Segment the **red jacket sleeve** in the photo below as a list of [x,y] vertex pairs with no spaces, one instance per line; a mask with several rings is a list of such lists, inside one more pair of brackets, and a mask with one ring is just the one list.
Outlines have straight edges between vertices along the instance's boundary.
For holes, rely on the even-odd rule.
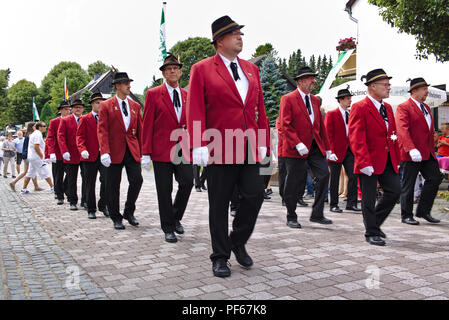
[[99,114],[99,119],[97,129],[97,133],[100,149],[100,151],[101,155],[108,154],[110,154],[109,139],[109,114],[107,110],[107,101],[104,101],[100,103]]
[[[192,66],[190,74],[189,89],[186,108],[187,126],[192,148],[202,147],[207,146],[207,141],[203,141],[201,138],[203,133],[206,129],[206,108],[204,96],[205,92],[204,78],[198,64]],[[200,131],[194,136],[194,123],[196,123],[199,122]]]
[[87,122],[86,117],[81,117],[77,130],[76,139],[77,147],[80,154],[84,151],[87,150],[86,142],[87,140],[86,131]]
[[320,136],[322,137],[325,149],[325,151],[327,151],[331,150],[329,141],[328,136],[323,118],[323,116],[321,112],[319,112],[320,122]]
[[65,119],[67,118],[65,118],[61,120],[58,130],[57,137],[58,144],[62,155],[63,154],[69,152],[66,142],[67,133],[66,130],[66,123]]
[[56,150],[55,145],[57,142],[57,131],[55,127],[56,127],[56,121],[52,120],[51,120],[49,124],[45,145],[45,158],[47,159],[49,158],[51,154],[56,154]]
[[409,114],[407,108],[402,105],[397,106],[396,116],[395,114],[396,129],[398,134],[398,138],[401,143],[405,151],[407,154],[410,150],[415,149],[415,146],[412,139],[409,131],[410,127],[410,123]]
[[326,116],[324,121],[328,139],[330,147],[330,149],[334,154],[336,151],[334,147],[335,143],[334,141],[335,133],[334,135],[335,126],[334,126],[336,119],[334,119],[334,113],[332,112],[328,112]]
[[290,148],[295,148],[299,143],[303,142],[299,138],[296,131],[292,126],[293,120],[293,115],[292,106],[288,97],[289,96],[282,96],[280,104],[280,127],[282,131],[284,137]]
[[365,118],[363,105],[354,104],[351,109],[351,113],[349,119],[349,126],[348,130],[349,134],[349,140],[351,149],[354,154],[356,161],[354,162],[358,163],[358,170],[362,169],[368,166],[373,166],[373,163],[370,157],[370,154],[367,147],[366,130],[368,127]]
[[142,154],[151,156],[153,148],[152,142],[153,142],[154,117],[155,113],[155,104],[153,103],[150,89],[146,93],[144,108],[143,119],[142,123],[143,123],[142,146]]

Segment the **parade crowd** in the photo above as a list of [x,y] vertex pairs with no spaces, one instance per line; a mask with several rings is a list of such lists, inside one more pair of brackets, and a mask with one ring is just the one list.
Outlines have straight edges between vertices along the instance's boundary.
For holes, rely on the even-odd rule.
[[[87,210],[89,219],[95,219],[97,210],[112,220],[114,229],[124,230],[123,219],[133,226],[140,225],[134,214],[143,180],[141,168],[154,171],[161,227],[166,242],[177,243],[177,235],[186,232],[181,224],[193,186],[198,191],[207,190],[209,202],[209,223],[212,247],[212,273],[219,278],[232,275],[228,262],[232,251],[241,267],[249,268],[254,264],[245,247],[253,231],[263,201],[269,197],[271,171],[270,160],[276,157],[279,170],[279,192],[286,210],[286,223],[289,228],[301,229],[296,210],[298,205],[306,205],[303,196],[311,172],[313,178],[314,196],[310,219],[312,223],[333,224],[324,214],[325,200],[329,201],[331,212],[343,213],[339,205],[340,183],[342,167],[347,176],[347,197],[345,210],[363,214],[366,242],[384,247],[386,235],[380,228],[396,204],[400,200],[402,223],[419,226],[415,216],[434,224],[440,221],[431,216],[431,209],[442,179],[435,151],[434,130],[435,125],[431,110],[425,102],[429,84],[422,78],[411,79],[409,85],[411,98],[398,106],[396,112],[383,100],[389,97],[391,77],[381,68],[370,71],[362,77],[368,92],[366,98],[352,105],[350,88],[338,91],[335,108],[322,117],[319,98],[312,94],[317,75],[309,66],[299,69],[296,77],[297,89],[281,97],[279,115],[276,122],[278,152],[274,152],[269,123],[265,110],[258,66],[237,57],[243,46],[243,27],[226,15],[212,22],[212,42],[217,54],[192,65],[188,92],[179,86],[182,64],[170,52],[160,68],[165,81],[163,85],[147,90],[142,118],[140,105],[129,98],[132,81],[124,71],[115,73],[113,83],[116,95],[106,100],[99,91],[91,96],[92,111],[84,116],[82,100],[62,101],[58,108],[59,116],[50,121],[45,142],[42,134],[48,129],[43,122],[29,123],[25,137],[18,136],[19,144],[9,135],[2,145],[5,179],[9,163],[14,180],[9,184],[13,190],[20,179],[25,178],[21,194],[27,194],[29,182],[33,181],[35,190],[41,190],[36,179],[37,174],[46,181],[54,193],[58,205],[63,205],[66,198],[71,210],[78,210],[78,171],[81,171],[81,206]],[[120,186],[124,167],[129,184],[124,208],[120,211]],[[445,125],[438,144],[449,156],[449,126]],[[424,179],[420,198],[414,197],[415,185],[419,173]],[[15,178],[14,155],[20,172],[20,161],[24,160],[24,171]],[[229,208],[233,217],[232,230],[228,230]],[[176,196],[172,200],[173,180],[178,184]],[[96,194],[97,175],[100,183],[99,194]],[[412,209],[417,201],[415,215]]]

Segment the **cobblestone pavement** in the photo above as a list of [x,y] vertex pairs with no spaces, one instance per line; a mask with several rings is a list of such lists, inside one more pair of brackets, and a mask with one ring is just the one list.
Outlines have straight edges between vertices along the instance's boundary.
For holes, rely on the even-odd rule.
[[[0,266],[3,288],[0,292],[0,299],[28,298],[35,299],[49,298],[164,299],[414,299],[449,299],[449,219],[442,209],[447,202],[438,199],[432,214],[446,220],[436,226],[421,220],[421,226],[408,226],[400,222],[398,204],[382,228],[387,235],[387,247],[378,247],[367,244],[364,239],[364,229],[361,215],[348,212],[340,214],[330,213],[327,205],[325,215],[335,221],[333,225],[325,226],[308,222],[311,208],[298,208],[299,221],[304,229],[291,229],[286,226],[286,209],[280,205],[280,199],[276,191],[272,198],[264,203],[254,232],[246,248],[255,262],[251,270],[242,269],[232,255],[232,276],[224,279],[213,277],[209,257],[211,248],[208,224],[208,201],[206,192],[197,193],[193,190],[183,221],[186,233],[178,237],[178,244],[165,243],[160,227],[153,173],[144,171],[144,183],[137,204],[136,218],[140,221],[140,227],[132,227],[125,221],[126,230],[114,231],[111,221],[98,212],[96,220],[88,220],[86,210],[68,211],[68,204],[57,206],[52,193],[46,191],[23,195],[16,194],[7,188],[7,180],[0,181],[1,207],[0,234],[1,253]],[[70,290],[65,287],[68,266],[78,266],[81,274],[81,290]],[[125,174],[122,181],[122,209],[125,201],[127,182]]]

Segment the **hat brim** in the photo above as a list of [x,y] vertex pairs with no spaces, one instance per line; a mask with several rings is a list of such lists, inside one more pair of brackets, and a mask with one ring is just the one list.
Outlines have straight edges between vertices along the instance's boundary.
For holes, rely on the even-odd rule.
[[349,97],[347,96],[351,97],[355,95],[351,94],[347,95],[349,94],[344,94],[346,95],[341,95],[336,97],[336,99],[340,99],[345,97]]
[[112,84],[123,83],[132,82],[135,80],[131,79],[120,79],[116,80],[114,80],[113,79]]
[[309,77],[311,76],[316,77],[319,75],[315,73],[305,73],[300,75],[299,75],[294,78],[295,81],[301,78],[305,77]]
[[228,33],[232,32],[232,31],[240,29],[244,27],[244,25],[236,25],[231,27],[230,27],[220,32],[213,37],[211,44],[213,44],[221,37]]
[[73,108],[77,106],[82,106],[84,109],[85,105],[81,103],[76,103],[78,104],[71,105],[71,108]]
[[105,100],[107,99],[98,97],[96,98],[95,98],[89,101],[89,105],[90,104],[95,101],[98,100],[106,101]]
[[384,76],[377,78],[368,82],[365,82],[366,87],[367,86],[371,84],[372,83],[376,82],[380,80],[386,79],[390,79],[389,80],[393,78],[388,76],[387,76]]
[[417,89],[423,87],[428,87],[431,85],[429,84],[425,83],[427,84],[423,84],[413,87],[414,88],[409,88],[411,89],[407,92],[411,93],[413,91],[411,90]]
[[164,71],[167,66],[172,65],[176,65],[180,67],[178,68],[182,68],[183,65],[179,63],[167,63],[169,64],[165,64],[159,68],[160,71]]

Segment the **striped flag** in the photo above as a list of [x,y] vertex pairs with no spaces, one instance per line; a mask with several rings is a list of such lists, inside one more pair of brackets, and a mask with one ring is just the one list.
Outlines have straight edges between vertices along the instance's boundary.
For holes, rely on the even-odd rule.
[[39,121],[40,119],[39,114],[35,103],[35,99],[33,96],[33,105],[32,109],[33,115],[33,121]]
[[167,54],[166,41],[166,33],[165,16],[166,6],[166,2],[163,2],[163,6],[162,11],[160,29],[160,40],[161,44],[159,49],[160,49],[161,52],[160,57],[160,61],[162,61],[166,58]]
[[66,78],[65,76],[64,83],[64,100],[68,101],[69,97],[67,85]]

